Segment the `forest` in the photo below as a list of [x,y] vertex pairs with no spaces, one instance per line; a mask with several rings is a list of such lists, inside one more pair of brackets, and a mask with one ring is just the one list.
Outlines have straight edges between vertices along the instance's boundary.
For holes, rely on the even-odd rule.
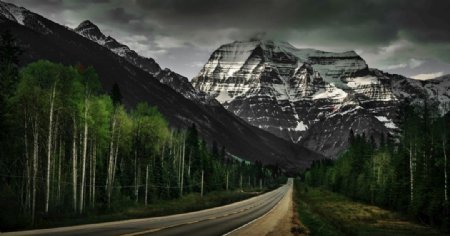
[[226,149],[212,140],[203,140],[194,123],[188,130],[171,127],[157,108],[143,102],[132,108],[124,107],[119,87],[115,84],[109,92],[104,90],[93,67],[81,65],[66,66],[43,60],[32,63],[22,68],[18,66],[22,49],[17,47],[11,34],[7,32],[1,36],[0,47],[0,200],[0,230],[34,226],[49,216],[85,215],[89,212],[112,212],[126,205],[145,206],[162,199],[176,199],[190,193],[197,193],[201,196],[210,192],[238,190],[274,185],[282,171],[275,167],[265,167],[260,163],[252,163],[236,160],[227,155]]
[[376,142],[373,137],[367,137],[363,134],[356,135],[350,130],[350,148],[335,160],[327,160],[315,162],[311,168],[304,175],[305,182],[310,186],[323,187],[347,196],[354,200],[365,202],[403,213],[421,223],[429,224],[448,232],[450,228],[448,189],[448,163],[450,119],[449,114],[442,116],[435,104],[425,100],[422,104],[402,107],[399,118],[401,122],[401,129],[399,133]]

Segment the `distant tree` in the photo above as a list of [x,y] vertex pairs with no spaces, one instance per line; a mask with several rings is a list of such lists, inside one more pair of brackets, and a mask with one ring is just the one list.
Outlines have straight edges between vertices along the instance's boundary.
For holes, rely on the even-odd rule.
[[110,95],[111,98],[113,102],[114,106],[116,106],[120,104],[122,104],[122,97],[119,86],[117,83],[114,83],[114,84],[111,90]]
[[[15,39],[9,30],[5,30],[0,36],[0,132],[0,143],[3,149],[7,149],[3,145],[3,137],[6,137],[8,132],[5,117],[8,112],[8,101],[16,90],[17,85],[19,81],[19,72],[18,74],[19,66],[19,56],[21,55],[22,51],[20,47],[18,47]],[[1,151],[0,156],[3,156],[3,151]]]
[[18,71],[19,56],[22,54],[22,49],[18,46],[14,37],[9,30],[5,30],[0,36],[0,83],[1,95],[7,97],[11,96],[14,92],[19,80]]
[[349,133],[348,139],[348,143],[351,144],[354,142],[355,136],[353,129],[351,129]]
[[220,157],[219,150],[219,148],[217,143],[214,139],[212,146],[212,156],[217,159]]

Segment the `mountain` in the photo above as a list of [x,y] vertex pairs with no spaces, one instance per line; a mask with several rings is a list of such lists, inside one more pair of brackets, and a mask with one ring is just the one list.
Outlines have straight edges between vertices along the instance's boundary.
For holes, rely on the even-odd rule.
[[[216,98],[227,109],[251,124],[294,143],[300,143],[329,157],[334,157],[347,147],[350,129],[356,134],[370,136],[379,141],[389,135],[395,135],[398,131],[398,110],[401,104],[416,102],[426,97],[437,99],[443,112],[448,111],[448,87],[444,89],[430,81],[423,82],[410,79],[397,75],[392,75],[368,67],[367,63],[354,51],[338,53],[328,52],[312,49],[299,49],[286,42],[276,42],[268,40],[252,40],[248,41],[238,41],[223,45],[214,51],[198,75],[191,81],[195,88]],[[447,83],[449,79],[444,79],[443,83]]]
[[424,88],[429,96],[437,99],[438,105],[442,115],[446,113],[450,110],[450,74],[446,75],[444,75],[433,79],[422,82],[418,85],[415,86],[420,86]]
[[[123,103],[128,109],[140,102],[148,102],[151,106],[156,106],[167,119],[171,126],[175,128],[185,128],[195,124],[203,138],[210,142],[214,140],[225,147],[231,155],[253,161],[259,160],[266,164],[276,164],[288,170],[295,170],[306,167],[314,160],[324,157],[299,145],[293,144],[252,126],[227,111],[219,104],[201,103],[188,99],[170,87],[162,83],[152,74],[157,72],[158,67],[147,67],[147,71],[129,62],[131,59],[120,56],[108,48],[81,35],[71,29],[53,22],[37,14],[11,4],[0,1],[0,33],[5,30],[10,30],[25,52],[20,59],[22,66],[37,60],[43,59],[68,65],[81,64],[87,66],[93,66],[99,75],[104,91],[110,91],[115,82],[119,85],[123,99]],[[167,71],[168,77],[172,73]],[[151,62],[152,58],[145,61]],[[170,77],[177,83],[174,77]]]
[[79,24],[79,26],[74,29],[75,32],[105,47],[126,60],[130,63],[147,72],[160,81],[160,82],[169,86],[173,89],[180,93],[185,97],[196,102],[204,103],[219,104],[216,100],[205,93],[194,89],[192,85],[187,78],[170,70],[169,68],[162,69],[154,59],[141,56],[136,52],[125,45],[120,43],[110,36],[107,36],[103,34],[97,25],[88,20],[85,20]]

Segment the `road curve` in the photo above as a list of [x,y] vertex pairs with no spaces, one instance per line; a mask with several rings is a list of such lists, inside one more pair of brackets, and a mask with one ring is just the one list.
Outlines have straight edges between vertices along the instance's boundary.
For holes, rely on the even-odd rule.
[[104,223],[83,225],[48,229],[25,231],[6,233],[0,235],[55,235],[60,236],[83,235],[94,235],[98,236],[121,235],[126,236],[149,235],[221,235],[226,234],[266,214],[279,203],[292,186],[292,179],[289,179],[287,184],[280,187],[272,191],[246,200],[223,206],[194,212],[160,217],[156,217]]

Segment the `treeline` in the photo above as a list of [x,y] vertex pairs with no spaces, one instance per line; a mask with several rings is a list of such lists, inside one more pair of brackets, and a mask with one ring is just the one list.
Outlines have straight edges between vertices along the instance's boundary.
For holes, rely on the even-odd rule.
[[305,179],[308,184],[314,186],[324,186],[333,191],[341,193],[354,199],[374,204],[399,211],[411,216],[421,222],[433,225],[448,231],[450,227],[448,191],[448,165],[450,118],[448,114],[443,117],[438,114],[438,109],[426,101],[421,106],[410,106],[402,108],[402,133],[397,137],[376,143],[373,138],[351,134],[351,145],[347,151],[335,161],[327,160],[314,163],[310,170],[306,172]]
[[274,184],[281,171],[277,168],[264,168],[260,163],[248,164],[228,158],[224,147],[220,147],[214,142],[209,144],[200,138],[194,125],[186,130],[171,129],[166,121],[156,108],[144,103],[138,104],[133,110],[126,110],[121,103],[120,87],[114,85],[110,94],[105,94],[100,85],[99,79],[93,68],[80,65],[70,67],[45,61],[35,62],[19,70],[17,60],[20,50],[16,47],[10,34],[3,34],[0,46],[1,103],[0,172],[0,224],[3,229],[25,224],[32,225],[51,215],[73,215],[122,209],[125,204],[144,205],[163,199],[174,199],[189,193],[205,194],[209,192],[266,186]]

